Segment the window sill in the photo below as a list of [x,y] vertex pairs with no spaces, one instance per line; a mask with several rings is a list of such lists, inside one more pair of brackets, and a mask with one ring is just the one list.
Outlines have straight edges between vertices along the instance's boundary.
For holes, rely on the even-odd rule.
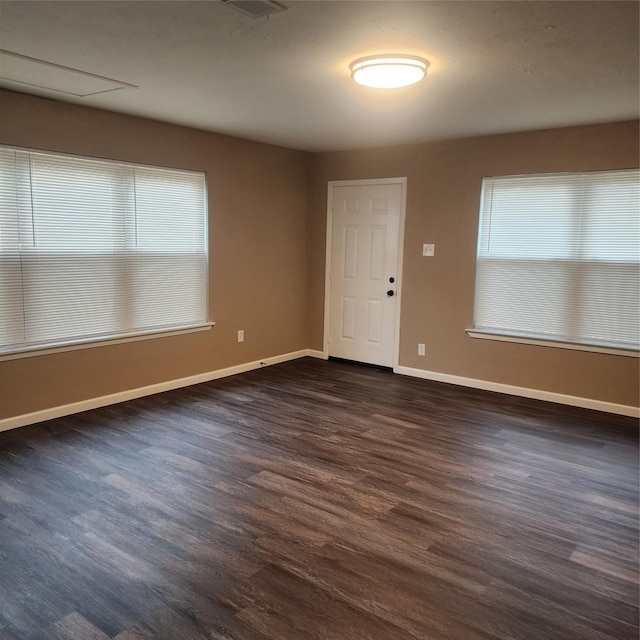
[[203,324],[189,327],[143,333],[100,339],[93,338],[87,341],[79,342],[60,343],[46,347],[40,346],[0,354],[0,362],[23,358],[47,355],[83,349],[87,349],[151,339],[162,338],[209,330],[215,325],[214,321]]
[[628,357],[640,358],[640,351],[626,348],[618,348],[595,345],[547,340],[521,336],[500,334],[482,330],[474,329],[468,329],[465,331],[470,337],[482,339],[532,345],[565,349],[591,352]]

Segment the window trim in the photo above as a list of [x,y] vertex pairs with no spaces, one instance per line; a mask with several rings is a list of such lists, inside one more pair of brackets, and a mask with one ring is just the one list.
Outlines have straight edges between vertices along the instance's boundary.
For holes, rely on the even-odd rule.
[[206,312],[206,321],[192,325],[158,328],[105,336],[95,336],[16,348],[0,352],[0,362],[38,356],[126,343],[188,334],[212,329],[216,323],[210,318],[210,263],[209,204],[208,173],[202,170],[129,161],[106,157],[88,155],[56,150],[0,143],[0,149],[46,154],[74,159],[110,163],[127,166],[201,174],[204,179],[204,228],[203,235],[205,242],[204,252],[205,272],[204,301]]
[[209,322],[202,324],[172,329],[157,330],[131,334],[124,334],[100,338],[93,337],[79,341],[73,341],[61,342],[47,346],[38,345],[18,351],[6,352],[0,355],[0,362],[24,358],[72,351],[140,341],[145,340],[169,337],[210,330],[215,326],[215,322]]
[[473,338],[496,341],[556,348],[591,352],[618,356],[640,358],[640,350],[629,349],[622,347],[618,348],[577,342],[570,342],[557,340],[533,338],[529,336],[516,334],[499,333],[486,330],[473,328],[464,330],[469,337]]

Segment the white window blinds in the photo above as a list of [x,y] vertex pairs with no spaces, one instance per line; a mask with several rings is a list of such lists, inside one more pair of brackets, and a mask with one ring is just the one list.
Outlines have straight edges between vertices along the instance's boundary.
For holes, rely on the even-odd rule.
[[483,184],[476,278],[474,329],[490,333],[617,348],[638,349],[640,326],[640,233],[639,170],[486,178]]
[[0,353],[200,326],[207,323],[206,195],[204,174],[0,148]]

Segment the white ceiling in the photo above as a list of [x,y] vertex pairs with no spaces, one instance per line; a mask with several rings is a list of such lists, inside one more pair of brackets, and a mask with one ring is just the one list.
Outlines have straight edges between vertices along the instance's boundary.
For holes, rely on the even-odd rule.
[[[282,1],[287,10],[266,18],[251,19],[216,1],[84,2],[0,2],[0,48],[138,86],[79,98],[26,87],[18,89],[76,103],[177,123],[309,151],[323,151],[445,139],[483,134],[638,118],[639,66],[639,3],[634,1],[501,1]],[[426,81],[412,87],[387,92],[358,86],[350,80],[349,63],[355,58],[380,52],[405,53],[426,57],[431,63]]]

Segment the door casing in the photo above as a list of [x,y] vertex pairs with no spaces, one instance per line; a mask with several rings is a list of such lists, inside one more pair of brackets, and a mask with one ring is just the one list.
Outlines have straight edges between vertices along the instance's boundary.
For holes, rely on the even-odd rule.
[[335,187],[352,186],[366,186],[388,184],[401,184],[400,217],[398,235],[398,268],[396,280],[396,305],[394,335],[393,370],[395,371],[399,364],[399,344],[402,298],[404,233],[405,225],[407,178],[403,177],[389,178],[328,181],[327,206],[325,272],[324,322],[323,339],[323,357],[328,360],[329,354],[330,299],[331,286],[332,232],[332,208],[334,195],[333,191]]

